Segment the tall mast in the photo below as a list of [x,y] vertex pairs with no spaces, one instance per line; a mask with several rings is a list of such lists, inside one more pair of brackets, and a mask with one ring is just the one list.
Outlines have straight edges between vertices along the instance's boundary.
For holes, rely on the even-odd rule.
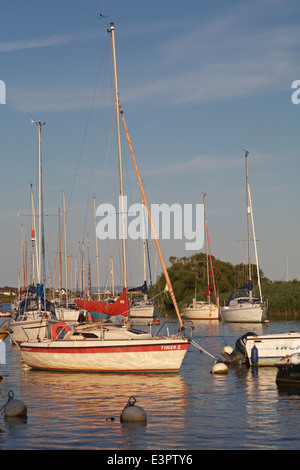
[[[202,193],[203,197],[204,213],[205,234],[205,238],[206,254],[206,264],[207,282],[207,286],[209,286],[209,268],[208,253],[208,249],[207,244],[208,242],[206,234],[207,232],[207,223],[206,216],[205,203],[205,199],[206,193]],[[208,295],[207,298],[208,304],[210,301],[210,295]]]
[[95,239],[96,257],[97,275],[97,289],[98,295],[97,293],[98,299],[99,301],[100,299],[100,280],[99,263],[99,259],[98,242],[96,226],[96,211],[95,200],[95,196],[93,197],[94,201],[94,221],[95,235]]
[[30,184],[30,191],[31,211],[31,267],[32,265],[31,282],[33,286],[35,282],[35,256],[34,251],[36,247],[35,244],[35,221],[34,206],[33,195],[32,184]]
[[63,192],[63,206],[64,226],[64,249],[65,269],[65,279],[66,299],[66,306],[68,309],[68,275],[67,256],[67,250],[66,231],[66,218],[65,201],[65,197]]
[[114,73],[115,99],[116,114],[117,134],[118,147],[119,167],[120,196],[121,206],[121,214],[122,236],[122,244],[123,266],[123,287],[127,288],[127,277],[126,254],[125,231],[124,199],[123,184],[122,161],[121,144],[120,131],[119,100],[118,85],[117,74],[116,55],[115,44],[114,25],[112,22],[108,31],[111,34],[112,44],[113,69]]
[[[245,151],[245,159],[246,179],[246,184],[247,204],[247,222],[248,242],[248,272],[249,284],[252,279],[251,266],[251,251],[250,247],[251,243],[250,238],[250,215],[251,211],[250,198],[249,190],[248,169],[248,151]],[[252,289],[250,289],[249,292],[249,300],[252,301]]]
[[[44,237],[43,214],[43,209],[42,186],[42,173],[41,150],[41,126],[46,124],[39,121],[37,122],[32,120],[30,121],[38,126],[38,182],[39,200],[38,209],[39,231],[39,240],[38,246],[39,244],[38,253],[39,260],[38,267],[38,283],[41,285],[43,282],[43,269],[46,267],[42,265],[42,257],[44,257]],[[39,301],[39,312],[41,309],[41,304]]]
[[58,209],[58,213],[59,231],[59,258],[60,276],[60,290],[59,288],[60,293],[59,297],[60,301],[60,307],[62,303],[62,271],[61,252],[61,221],[60,210],[60,206]]

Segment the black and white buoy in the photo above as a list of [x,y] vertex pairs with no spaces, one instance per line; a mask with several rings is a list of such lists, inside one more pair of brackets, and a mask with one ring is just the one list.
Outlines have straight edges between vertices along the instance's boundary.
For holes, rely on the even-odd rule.
[[136,401],[135,397],[131,397],[130,396],[127,404],[123,410],[120,416],[120,421],[123,422],[144,422],[144,424],[147,420],[147,416],[145,411],[142,407],[138,406],[135,405]]
[[8,400],[5,406],[4,407],[4,411],[5,417],[26,417],[27,415],[27,408],[23,401],[16,399],[14,399],[14,393],[15,392],[11,391],[8,394]]

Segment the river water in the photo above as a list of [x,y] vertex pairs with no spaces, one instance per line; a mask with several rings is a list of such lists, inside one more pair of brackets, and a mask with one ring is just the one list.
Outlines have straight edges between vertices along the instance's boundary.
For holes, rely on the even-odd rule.
[[[217,376],[210,374],[214,359],[191,345],[179,374],[99,374],[48,372],[30,370],[20,367],[20,351],[7,338],[4,343],[5,349],[0,366],[0,373],[4,376],[0,386],[3,397],[12,389],[16,398],[21,400],[27,405],[28,413],[27,419],[9,419],[0,414],[0,450],[42,450],[65,449],[72,450],[159,451],[183,452],[189,450],[259,450],[300,449],[300,391],[288,389],[279,389],[275,383],[277,368],[249,368],[243,365],[230,367],[227,376]],[[271,320],[269,324],[263,325],[228,324],[216,321],[194,322],[193,339],[215,357],[221,357],[221,350],[226,345],[234,346],[236,340],[248,331],[261,334],[299,330],[300,323],[296,321],[279,321]],[[130,396],[134,396],[139,406],[143,407],[147,414],[147,424],[139,427],[121,424],[119,417]],[[1,398],[0,407],[6,403],[7,398]]]

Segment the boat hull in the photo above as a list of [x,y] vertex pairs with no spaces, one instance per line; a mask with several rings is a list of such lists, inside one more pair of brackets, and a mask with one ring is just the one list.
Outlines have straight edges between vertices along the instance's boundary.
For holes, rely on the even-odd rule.
[[130,317],[133,318],[153,318],[157,317],[159,313],[157,309],[153,306],[146,306],[140,305],[142,306],[131,306],[130,309]]
[[40,319],[33,320],[15,321],[10,322],[11,336],[14,342],[19,343],[26,341],[36,340],[38,337],[42,339],[50,337],[52,327],[58,320]]
[[[248,337],[246,343],[246,352],[250,365],[267,366],[274,366],[276,362],[285,356],[300,352],[300,332],[289,332],[291,333],[286,333],[265,335]],[[252,364],[252,349],[255,345],[257,349],[258,360],[256,364]]]
[[63,371],[94,372],[112,373],[119,372],[165,372],[176,373],[180,368],[189,346],[190,341],[187,339],[155,339],[141,340],[110,341],[92,340],[78,341],[66,340],[35,342],[29,342],[21,344],[21,350],[23,361],[29,366],[36,369]]
[[219,318],[219,308],[217,305],[213,304],[209,304],[203,303],[203,305],[198,306],[198,305],[190,307],[185,308],[181,309],[185,319],[192,320],[218,320]]
[[221,314],[222,320],[226,322],[241,323],[261,323],[265,321],[267,316],[267,309],[264,305],[258,304],[242,304],[235,306],[225,306],[221,308]]

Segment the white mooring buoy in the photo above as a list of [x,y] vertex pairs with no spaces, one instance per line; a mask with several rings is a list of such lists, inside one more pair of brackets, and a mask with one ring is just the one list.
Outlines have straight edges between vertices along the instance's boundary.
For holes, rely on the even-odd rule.
[[224,375],[228,374],[228,369],[227,365],[222,362],[217,362],[219,361],[215,362],[212,368],[211,373],[215,375]]
[[233,348],[230,346],[225,346],[222,350],[222,356],[224,352],[225,353],[229,355],[233,352]]
[[135,397],[130,397],[127,404],[123,410],[120,416],[120,421],[123,422],[146,422],[147,420],[147,416],[145,411],[142,407],[138,406],[135,405],[136,401]]
[[26,417],[27,415],[27,408],[25,404],[21,400],[15,399],[14,398],[14,394],[11,390],[8,395],[9,397],[8,401],[4,407],[4,411],[5,417]]

